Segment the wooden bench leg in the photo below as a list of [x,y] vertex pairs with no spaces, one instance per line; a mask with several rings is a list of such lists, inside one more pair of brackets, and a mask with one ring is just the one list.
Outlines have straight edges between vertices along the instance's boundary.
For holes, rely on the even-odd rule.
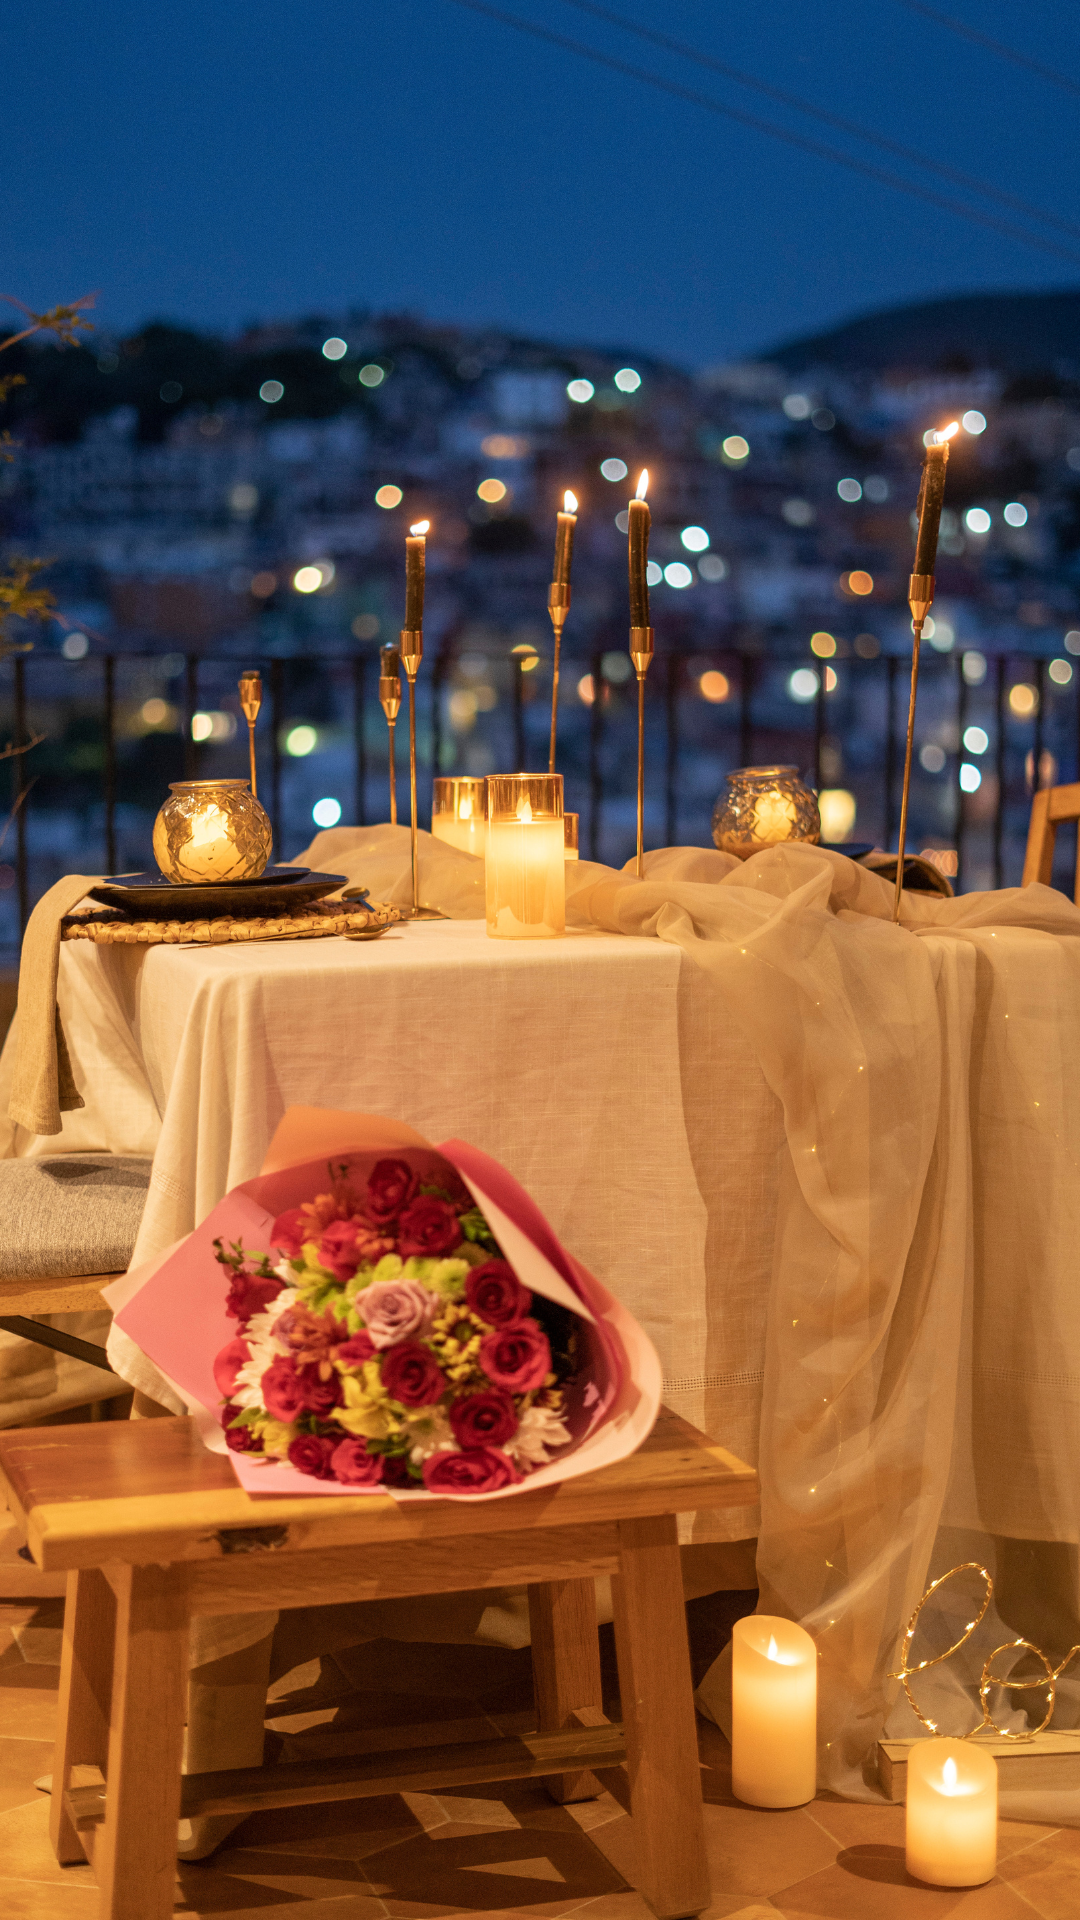
[[[528,1587],[534,1687],[540,1732],[558,1732],[571,1728],[575,1711],[591,1707],[602,1710],[602,1692],[594,1583],[591,1578],[534,1584]],[[544,1783],[553,1799],[563,1804],[595,1798],[603,1790],[592,1772],[549,1776]]]
[[74,1765],[98,1766],[104,1773],[107,1761],[116,1608],[113,1593],[103,1574],[97,1568],[69,1573],[67,1581],[59,1699],[59,1719],[54,1758],[50,1810],[50,1836],[57,1859],[62,1865],[84,1861],[84,1848],[66,1810],[64,1799]]
[[695,1718],[676,1522],[672,1515],[619,1522],[620,1574],[613,1578],[614,1623],[638,1869],[638,1888],[660,1920],[675,1920],[701,1912],[710,1902]]
[[109,1569],[117,1601],[116,1641],[106,1785],[106,1815],[92,1854],[101,1894],[100,1920],[171,1920],[174,1903],[187,1668],[188,1618],[182,1567],[142,1566]]

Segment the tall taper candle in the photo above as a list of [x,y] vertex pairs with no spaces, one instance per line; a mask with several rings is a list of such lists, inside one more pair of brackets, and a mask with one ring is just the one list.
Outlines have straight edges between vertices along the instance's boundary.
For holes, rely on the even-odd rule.
[[630,622],[631,628],[647,628],[649,624],[649,599],[647,579],[648,544],[651,521],[650,511],[645,498],[649,476],[646,468],[640,476],[635,498],[629,503],[629,570]]
[[422,530],[411,528],[406,540],[406,600],[404,626],[406,630],[418,630],[423,627],[424,615],[426,545],[426,533],[429,522],[417,523]]
[[903,881],[920,650],[924,623],[934,598],[935,586],[934,573],[950,440],[958,430],[958,423],[954,422],[933,435],[926,445],[918,502],[918,520],[914,568],[910,577],[908,596],[913,626],[912,663],[893,913],[894,923],[899,923]]
[[568,490],[564,493],[564,509],[557,514],[556,542],[552,582],[549,589],[548,606],[553,629],[554,641],[551,717],[549,749],[549,773],[554,774],[556,767],[557,719],[560,671],[561,635],[571,600],[570,579],[574,536],[578,503],[574,494]]
[[410,918],[446,918],[438,909],[423,907],[419,903],[415,686],[417,673],[423,657],[423,634],[425,537],[431,523],[425,520],[411,526],[406,543],[406,624],[400,634],[400,658],[407,675],[409,699],[409,725],[412,905]]

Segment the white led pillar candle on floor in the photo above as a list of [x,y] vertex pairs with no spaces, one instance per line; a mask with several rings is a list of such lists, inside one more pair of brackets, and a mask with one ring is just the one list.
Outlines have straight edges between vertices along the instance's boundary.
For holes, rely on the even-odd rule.
[[972,1742],[946,1738],[931,1738],[914,1743],[908,1752],[906,1801],[906,1867],[910,1876],[939,1887],[969,1887],[983,1884],[995,1875],[997,1854],[998,1770],[993,1756]]
[[498,938],[553,938],[565,932],[565,873],[562,775],[519,774],[487,777],[486,919],[488,936]]
[[817,1652],[811,1636],[797,1624],[780,1617],[753,1615],[736,1622],[733,1632],[732,1679],[732,1784],[735,1797],[753,1806],[780,1808],[802,1805],[813,1799],[816,1789],[817,1691]]

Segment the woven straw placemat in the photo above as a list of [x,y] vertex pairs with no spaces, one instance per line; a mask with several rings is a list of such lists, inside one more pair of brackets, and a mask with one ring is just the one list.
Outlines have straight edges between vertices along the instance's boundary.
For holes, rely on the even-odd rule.
[[351,906],[339,900],[314,902],[299,910],[274,916],[222,917],[187,920],[133,920],[111,909],[79,910],[64,918],[60,926],[63,940],[87,940],[101,944],[155,945],[160,944],[220,944],[240,942],[294,940],[342,935],[374,939],[402,918],[397,908],[380,903]]

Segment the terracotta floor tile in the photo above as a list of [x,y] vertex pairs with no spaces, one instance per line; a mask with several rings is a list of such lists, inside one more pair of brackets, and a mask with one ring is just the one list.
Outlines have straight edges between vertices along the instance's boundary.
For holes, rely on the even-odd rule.
[[34,1801],[0,1813],[0,1865],[10,1878],[68,1886],[94,1884],[92,1871],[88,1864],[61,1868],[57,1863],[49,1841],[48,1830],[50,1800],[48,1795],[36,1793]]
[[53,1750],[50,1742],[9,1737],[0,1739],[0,1811],[36,1801],[39,1796],[34,1780],[51,1769]]
[[[199,1911],[211,1910],[223,1915],[260,1903],[260,1896],[288,1894],[296,1902],[340,1900],[346,1896],[364,1900],[371,1913],[382,1913],[381,1903],[374,1901],[355,1861],[333,1860],[306,1853],[299,1845],[291,1855],[252,1848],[236,1848],[227,1844],[207,1861],[184,1863],[179,1872],[184,1901]],[[281,1902],[264,1898],[265,1905],[277,1905]]]
[[98,1896],[96,1888],[46,1886],[25,1881],[0,1878],[0,1912],[5,1920],[98,1920]]
[[253,1882],[240,1880],[205,1886],[189,1894],[182,1884],[173,1914],[186,1920],[270,1920],[270,1916],[283,1916],[285,1920],[386,1920],[383,1905],[363,1892],[328,1898],[284,1897],[275,1889]]
[[627,1891],[624,1880],[567,1817],[564,1831],[490,1830],[456,1825],[435,1829],[420,1839],[398,1844],[382,1855],[364,1860],[364,1872],[372,1891],[384,1901],[391,1916],[421,1916],[470,1911],[487,1912],[519,1906],[538,1916],[563,1916],[594,1898]]
[[[228,1849],[283,1855],[294,1854],[305,1859],[359,1861],[369,1852],[380,1853],[397,1842],[420,1836],[425,1828],[401,1796],[391,1796],[251,1813],[228,1839]],[[446,1818],[439,1809],[439,1822]],[[221,1859],[224,1848],[214,1859]]]
[[[52,1740],[55,1733],[56,1705],[59,1669],[51,1666],[29,1666],[24,1660],[9,1630],[0,1631],[0,1737],[8,1736]],[[26,1618],[34,1617],[32,1608]]]
[[[705,1806],[706,1851],[715,1899],[767,1897],[829,1866],[836,1857],[837,1846],[801,1809],[790,1812],[759,1811],[748,1807]],[[590,1832],[590,1839],[631,1886],[636,1882],[636,1852],[632,1821],[625,1815]]]
[[844,1850],[830,1868],[773,1895],[772,1904],[787,1920],[1032,1920],[1032,1910],[1014,1889],[997,1880],[976,1889],[933,1889],[909,1878],[905,1871],[903,1846],[865,1843]]
[[1016,1889],[1043,1920],[1075,1920],[1080,1913],[1080,1830],[1061,1829],[1034,1845],[1000,1860],[999,1871],[1001,1879]]

